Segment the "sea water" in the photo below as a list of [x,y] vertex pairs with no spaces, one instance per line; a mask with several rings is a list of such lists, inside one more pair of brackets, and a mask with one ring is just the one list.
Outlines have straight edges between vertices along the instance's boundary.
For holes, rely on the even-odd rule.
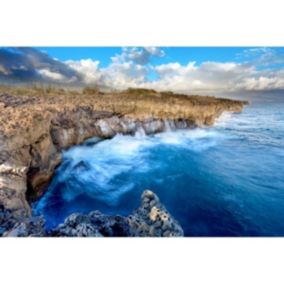
[[155,192],[171,214],[179,221],[184,230],[186,236],[284,236],[284,94],[265,94],[249,94],[245,97],[251,102],[240,114],[223,114],[213,127],[207,127],[191,130],[172,130],[151,136],[139,134],[132,136],[118,135],[109,140],[105,140],[95,144],[89,143],[71,148],[64,153],[63,161],[57,170],[47,192],[33,207],[35,213],[44,215],[49,229],[61,223],[70,214],[76,212],[87,213],[94,210],[99,210],[106,214],[128,215],[139,206],[141,193],[147,188]]

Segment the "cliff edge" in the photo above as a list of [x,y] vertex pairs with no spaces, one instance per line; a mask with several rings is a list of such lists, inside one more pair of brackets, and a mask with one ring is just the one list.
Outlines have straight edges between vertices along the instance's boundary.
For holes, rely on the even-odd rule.
[[0,202],[4,208],[12,212],[13,216],[30,216],[31,212],[28,200],[36,199],[43,193],[46,185],[52,176],[56,166],[60,163],[62,150],[81,143],[88,138],[96,136],[103,138],[110,138],[119,133],[132,135],[137,132],[152,134],[172,129],[191,128],[212,125],[217,117],[221,115],[223,111],[237,112],[241,111],[246,102],[212,97],[179,95],[168,92],[161,93],[153,90],[131,90],[117,93],[85,92],[84,94],[74,91],[57,90],[53,92],[43,94],[39,91],[32,90],[22,93],[16,89],[8,88],[0,92]]

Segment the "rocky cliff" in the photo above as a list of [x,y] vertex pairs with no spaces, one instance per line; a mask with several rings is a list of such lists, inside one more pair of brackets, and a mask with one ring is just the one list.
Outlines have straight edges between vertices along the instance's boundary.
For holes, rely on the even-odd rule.
[[37,198],[42,194],[56,167],[60,163],[62,150],[81,143],[88,138],[95,136],[103,138],[110,138],[118,133],[127,134],[133,134],[137,132],[149,134],[175,129],[199,127],[213,124],[215,119],[224,111],[240,112],[246,102],[209,97],[177,95],[170,93],[159,93],[154,91],[136,92],[81,94],[77,92],[64,92],[45,94],[45,95],[34,93],[24,95],[14,90],[9,89],[0,94],[0,202],[4,208],[13,212],[13,216],[30,216],[31,210],[27,200]]

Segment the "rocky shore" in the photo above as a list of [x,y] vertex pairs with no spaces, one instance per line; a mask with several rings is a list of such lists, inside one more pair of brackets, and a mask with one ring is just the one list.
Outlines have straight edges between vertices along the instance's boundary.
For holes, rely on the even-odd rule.
[[[8,214],[5,218],[10,220],[14,219],[31,218],[31,211],[29,202],[38,198],[42,195],[56,168],[60,164],[62,151],[73,145],[77,145],[94,136],[105,139],[110,138],[119,133],[132,135],[138,132],[147,135],[169,130],[209,126],[225,111],[240,112],[247,102],[209,97],[177,95],[170,93],[161,93],[153,91],[138,92],[106,93],[83,94],[76,92],[57,91],[57,92],[43,95],[32,92],[24,95],[16,90],[9,89],[5,92],[0,93],[0,204],[3,216]],[[126,221],[121,217],[131,228],[129,235],[139,235],[139,228],[134,229],[134,222]],[[60,227],[56,234],[62,234],[62,228],[68,228],[70,219]],[[153,230],[149,227],[149,235],[157,235]],[[173,233],[171,231],[165,235]]]
[[141,206],[131,215],[126,217],[122,216],[107,216],[97,211],[90,212],[88,215],[74,213],[65,219],[64,223],[60,225],[57,228],[47,231],[44,226],[45,223],[43,217],[15,218],[11,212],[0,206],[0,236],[9,237],[56,237],[60,236],[71,237],[179,237],[183,236],[183,230],[179,224],[170,214],[160,202],[158,197],[152,191],[146,190],[141,197]]

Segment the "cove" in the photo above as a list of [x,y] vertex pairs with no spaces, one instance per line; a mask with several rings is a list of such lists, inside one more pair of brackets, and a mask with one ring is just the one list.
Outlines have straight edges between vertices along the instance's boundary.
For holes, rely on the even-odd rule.
[[114,138],[97,142],[95,138],[82,145],[73,147],[64,152],[62,164],[58,168],[47,191],[39,201],[33,204],[33,214],[43,215],[46,220],[48,229],[54,227],[60,223],[73,212],[87,213],[96,209],[106,214],[127,215],[139,206],[141,193],[146,189],[150,189],[158,195],[169,211],[180,223],[184,230],[186,236],[284,236],[284,175],[283,171],[284,157],[284,102],[280,100],[269,100],[254,101],[239,114],[223,114],[215,126],[186,130],[173,130],[149,136],[137,133],[135,136],[117,135]]

